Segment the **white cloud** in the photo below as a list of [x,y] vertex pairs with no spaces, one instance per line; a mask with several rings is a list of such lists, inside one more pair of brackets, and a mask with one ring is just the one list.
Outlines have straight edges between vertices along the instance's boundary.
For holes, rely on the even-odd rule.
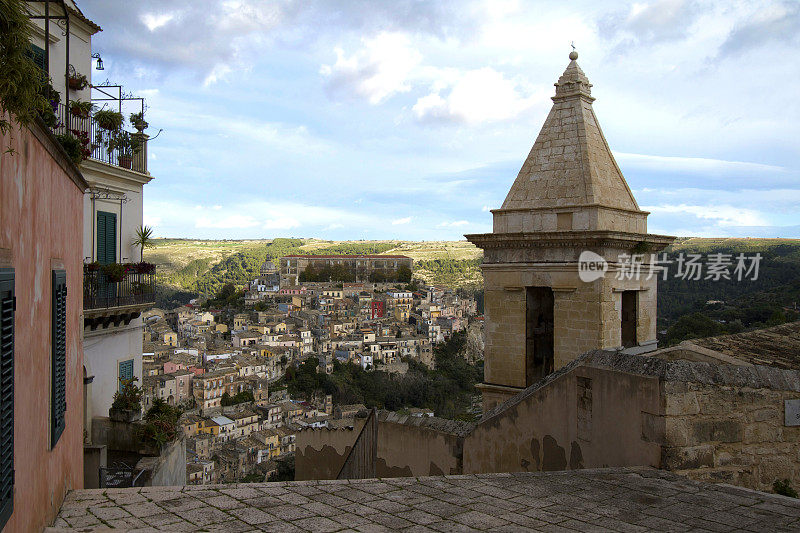
[[337,229],[340,229],[346,227],[342,224],[338,223],[333,223],[323,228],[323,231],[329,231]]
[[691,172],[721,174],[768,173],[782,173],[787,170],[783,167],[758,163],[693,157],[679,157],[638,154],[619,152],[614,151],[614,156],[618,161],[627,163],[638,168],[653,170],[679,172]]
[[688,214],[703,219],[714,220],[720,226],[765,226],[770,224],[757,210],[725,205],[694,205],[680,204],[678,205],[667,205],[645,206],[641,208],[654,214]]
[[210,218],[205,216],[198,218],[195,222],[195,228],[237,229],[241,229],[253,227],[259,225],[259,222],[254,217],[247,215],[232,214],[230,215],[218,218]]
[[285,217],[283,218],[270,219],[265,221],[262,227],[265,229],[290,229],[299,227],[302,225],[297,219]]
[[225,79],[230,75],[233,70],[230,65],[220,63],[216,65],[212,68],[210,72],[205,78],[203,82],[204,87],[207,87]]
[[412,217],[404,217],[406,218],[401,218],[393,220],[391,223],[393,225],[399,225],[408,224],[412,221]]
[[410,38],[406,34],[382,32],[372,39],[362,39],[363,47],[348,57],[342,48],[335,48],[337,59],[333,65],[323,65],[319,71],[327,80],[327,87],[330,93],[365,98],[373,105],[379,104],[395,94],[411,90],[407,80],[409,73],[420,63],[422,56],[411,44]]
[[427,95],[419,98],[412,108],[415,118],[422,122],[459,122],[473,124],[506,120],[516,117],[522,112],[545,98],[543,93],[532,93],[521,88],[518,82],[508,79],[501,73],[489,67],[463,72],[453,84],[446,96],[442,96],[443,88],[434,86],[433,91]]
[[449,222],[445,221],[438,224],[437,227],[457,227],[464,226],[469,224],[469,222],[465,220],[456,220],[458,221],[453,221]]
[[141,15],[140,19],[150,32],[152,32],[172,21],[176,17],[175,13],[164,13],[160,14],[146,13]]
[[220,205],[215,205],[211,208],[214,210],[218,210],[222,209],[222,206]]
[[490,212],[491,208],[488,206],[484,205],[481,210],[483,212]]

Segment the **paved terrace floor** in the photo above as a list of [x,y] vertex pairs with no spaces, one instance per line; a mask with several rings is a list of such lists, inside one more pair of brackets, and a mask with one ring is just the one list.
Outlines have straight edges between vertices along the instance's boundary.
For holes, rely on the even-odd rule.
[[547,473],[498,474],[338,481],[324,481],[198,486],[79,490],[69,493],[53,526],[46,531],[99,531],[114,527],[137,531],[271,531],[285,533],[296,531],[332,532],[337,531],[551,531],[749,531],[800,531],[800,500],[723,485],[704,484],[662,471],[642,469],[601,469]]

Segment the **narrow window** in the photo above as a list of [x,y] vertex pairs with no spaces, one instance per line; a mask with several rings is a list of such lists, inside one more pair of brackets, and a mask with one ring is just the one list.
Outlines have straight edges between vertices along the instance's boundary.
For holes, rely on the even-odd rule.
[[0,269],[0,529],[2,529],[12,514],[13,510],[14,463],[14,313],[16,305],[14,271],[10,269]]
[[119,362],[119,367],[118,371],[119,375],[119,390],[122,390],[124,380],[129,380],[133,379],[134,375],[134,371],[133,369],[134,363],[133,359]]
[[526,287],[526,387],[531,385],[553,372],[554,368],[554,297],[552,289],[548,287]]
[[621,320],[621,336],[622,346],[626,348],[637,346],[637,291],[623,291],[621,297],[622,301]]
[[53,270],[52,275],[52,292],[51,359],[51,448],[55,447],[65,427],[66,397],[65,393],[66,385],[66,301],[67,297],[66,274],[65,270]]

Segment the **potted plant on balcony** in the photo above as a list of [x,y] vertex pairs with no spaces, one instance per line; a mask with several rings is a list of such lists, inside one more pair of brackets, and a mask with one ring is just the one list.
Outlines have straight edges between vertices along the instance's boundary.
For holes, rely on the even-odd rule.
[[125,121],[122,113],[110,110],[102,109],[95,112],[94,115],[95,122],[97,123],[98,127],[108,132],[114,132],[120,129]]
[[152,228],[145,226],[141,226],[136,229],[134,241],[133,239],[132,245],[140,247],[140,257],[143,265],[143,252],[145,248],[149,248],[154,246],[152,231]]
[[137,134],[132,134],[126,131],[122,130],[112,134],[107,144],[107,151],[110,155],[114,150],[118,150],[118,166],[131,169],[134,155],[139,153],[141,146],[141,141]]
[[88,118],[90,116],[93,105],[91,102],[86,102],[78,100],[71,100],[70,103],[70,113],[72,116],[84,119]]
[[130,122],[136,129],[141,134],[150,124],[144,119],[144,115],[143,111],[138,113],[134,113],[130,115]]
[[69,75],[68,81],[68,85],[70,90],[77,91],[81,90],[87,87],[89,84],[88,80],[86,76],[82,74],[75,73]]
[[121,380],[121,387],[119,391],[115,392],[112,405],[109,411],[109,418],[116,421],[129,423],[141,419],[141,389],[134,383],[139,380],[136,376],[130,379]]
[[116,283],[120,282],[124,280],[126,271],[124,266],[120,264],[116,263],[109,263],[101,267],[101,271],[105,276],[107,280],[112,283]]

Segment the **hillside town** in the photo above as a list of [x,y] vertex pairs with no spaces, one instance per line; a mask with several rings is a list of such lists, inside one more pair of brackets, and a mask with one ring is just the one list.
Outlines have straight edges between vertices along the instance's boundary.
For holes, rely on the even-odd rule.
[[[433,346],[470,327],[480,334],[482,323],[475,298],[445,288],[412,286],[401,282],[372,282],[368,279],[410,278],[412,261],[402,256],[292,256],[281,259],[281,269],[267,259],[258,277],[246,285],[243,296],[246,309],[216,308],[200,301],[171,310],[153,309],[143,312],[142,405],[148,411],[158,399],[185,410],[180,424],[187,439],[187,483],[194,484],[237,482],[245,479],[263,481],[276,471],[277,460],[289,458],[295,449],[295,433],[301,428],[352,426],[352,418],[364,405],[335,405],[330,394],[307,398],[292,398],[281,381],[287,370],[311,359],[318,364],[318,372],[332,373],[334,364],[356,364],[364,370],[405,374],[409,359],[433,367]],[[344,265],[341,277],[366,281],[340,282],[298,281],[315,268],[321,273],[328,263]],[[411,408],[419,416],[433,416],[433,411]]]

